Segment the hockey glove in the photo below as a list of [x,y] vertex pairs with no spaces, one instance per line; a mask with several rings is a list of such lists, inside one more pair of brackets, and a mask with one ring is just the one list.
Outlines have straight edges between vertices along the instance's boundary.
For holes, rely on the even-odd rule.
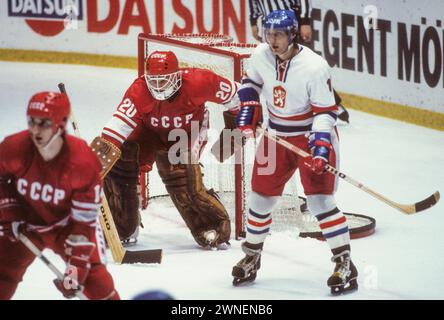
[[250,101],[241,103],[241,107],[239,112],[236,118],[236,125],[247,138],[254,137],[256,132],[256,129],[262,120],[261,114],[262,114],[261,110],[261,106],[259,102],[255,101]]
[[91,267],[90,262],[90,258],[95,248],[95,244],[82,235],[70,235],[65,241],[65,253],[67,256],[67,266],[63,280],[55,279],[54,283],[58,290],[61,291],[64,296],[69,299],[75,297],[75,292],[83,290],[83,285],[89,273]]
[[17,241],[19,226],[24,223],[20,220],[24,219],[25,215],[22,204],[19,198],[17,191],[13,182],[13,178],[9,176],[0,176],[0,237],[7,237],[13,242]]
[[322,132],[315,132],[310,135],[309,140],[309,147],[312,153],[312,157],[309,164],[311,169],[314,173],[319,175],[325,173],[325,167],[329,162],[330,150],[332,149],[330,133]]
[[16,242],[18,238],[19,230],[20,226],[25,222],[19,221],[13,221],[11,222],[0,222],[0,237],[8,237],[12,242]]

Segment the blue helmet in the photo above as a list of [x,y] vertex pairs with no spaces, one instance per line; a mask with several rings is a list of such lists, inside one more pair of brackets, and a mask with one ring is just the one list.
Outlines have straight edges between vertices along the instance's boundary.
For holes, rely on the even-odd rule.
[[263,24],[264,31],[267,30],[283,30],[287,31],[289,36],[294,29],[295,33],[298,29],[298,23],[294,12],[290,10],[275,10],[268,14],[265,18]]
[[142,292],[133,297],[132,300],[174,300],[174,298],[168,293],[162,290],[149,290],[151,291]]

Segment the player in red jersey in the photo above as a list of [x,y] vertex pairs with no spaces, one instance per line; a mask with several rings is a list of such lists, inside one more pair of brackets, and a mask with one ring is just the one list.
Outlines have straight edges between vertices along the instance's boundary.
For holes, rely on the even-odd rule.
[[[136,79],[126,92],[117,110],[102,131],[102,137],[122,149],[122,156],[104,180],[104,187],[121,239],[131,236],[137,229],[140,223],[139,208],[136,186],[140,165],[149,168],[156,162],[159,173],[173,201],[198,244],[204,247],[222,247],[230,239],[230,221],[225,208],[211,190],[207,190],[202,182],[202,174],[198,161],[189,161],[194,154],[198,160],[209,120],[209,113],[205,106],[206,101],[225,105],[227,110],[237,107],[236,98],[237,84],[208,70],[193,68],[179,68],[179,63],[174,53],[170,51],[155,51],[147,58],[145,75]],[[180,156],[182,160],[176,164],[172,164],[169,159],[177,150],[170,148],[177,143],[181,144]],[[194,138],[191,129],[193,125],[199,130]],[[172,132],[176,138],[172,142],[168,138]]]
[[0,300],[11,298],[28,267],[35,260],[35,255],[17,239],[18,232],[22,232],[42,250],[48,248],[60,255],[67,265],[64,281],[55,280],[56,287],[68,298],[75,296],[75,292],[80,289],[88,299],[119,299],[111,276],[105,266],[105,244],[101,228],[98,222],[98,211],[101,195],[100,165],[96,156],[84,141],[65,133],[65,128],[70,112],[70,104],[66,95],[52,92],[39,92],[32,97],[27,108],[28,130],[7,137],[0,143]]

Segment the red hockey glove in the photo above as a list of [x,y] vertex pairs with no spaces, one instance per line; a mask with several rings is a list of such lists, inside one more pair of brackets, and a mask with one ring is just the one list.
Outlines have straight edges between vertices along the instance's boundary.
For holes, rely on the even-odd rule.
[[25,222],[19,221],[13,221],[11,222],[0,222],[0,237],[7,237],[11,240],[9,241],[15,242],[17,241],[20,228],[24,223]]
[[65,252],[68,258],[67,265],[63,280],[55,279],[54,283],[59,291],[67,298],[74,298],[76,291],[83,291],[83,285],[89,273],[91,265],[90,264],[90,257],[94,250],[96,245],[88,240],[84,235],[70,235],[65,241]]
[[311,151],[312,155],[311,159],[310,164],[311,169],[314,173],[319,175],[325,173],[325,167],[329,162],[330,151],[332,148],[330,136],[330,133],[320,132],[315,132],[310,135],[309,140],[309,147]]
[[0,176],[0,237],[8,237],[12,241],[17,241],[18,230],[20,225],[23,224],[22,220],[24,219],[25,215],[18,193],[15,187],[13,177],[9,176]]
[[257,126],[262,122],[262,111],[260,103],[256,101],[245,102],[241,103],[241,107],[239,113],[237,114],[236,121],[237,126],[241,131],[247,138],[254,137],[255,135]]

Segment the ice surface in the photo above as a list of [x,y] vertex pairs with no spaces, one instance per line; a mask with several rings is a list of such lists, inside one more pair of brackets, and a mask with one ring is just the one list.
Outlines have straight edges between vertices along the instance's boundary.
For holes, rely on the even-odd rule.
[[[309,239],[295,239],[284,234],[274,234],[267,239],[258,277],[253,285],[236,288],[231,285],[231,268],[243,255],[238,241],[231,240],[232,247],[225,251],[208,251],[198,248],[176,210],[159,205],[151,207],[142,214],[145,227],[141,232],[138,244],[130,249],[164,248],[164,259],[161,265],[115,265],[108,251],[109,267],[122,298],[129,299],[142,291],[157,289],[165,290],[178,299],[429,299],[444,299],[444,236],[444,206],[441,202],[430,210],[411,216],[404,215],[342,181],[337,194],[337,203],[343,210],[374,216],[377,221],[377,233],[370,237],[352,241],[352,257],[360,273],[359,281],[360,287],[356,293],[338,298],[331,298],[326,281],[333,268],[327,243]],[[352,125],[339,127],[341,140],[341,170],[398,203],[412,203],[423,199],[437,190],[444,192],[444,132],[442,132],[349,110]],[[119,103],[126,89],[137,75],[131,70],[66,65],[0,62],[0,138],[26,128],[25,112],[27,103],[32,94],[45,90],[56,90],[59,82],[65,82],[82,135],[89,141],[99,133]],[[28,270],[14,297],[16,299],[61,299],[62,297],[52,284],[53,274],[37,259]],[[62,269],[64,263],[49,250],[44,253]]]

